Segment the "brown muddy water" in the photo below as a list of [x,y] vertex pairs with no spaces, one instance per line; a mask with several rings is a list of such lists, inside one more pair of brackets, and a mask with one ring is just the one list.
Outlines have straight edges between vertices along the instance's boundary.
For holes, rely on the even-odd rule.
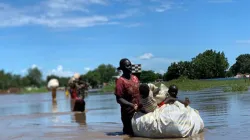
[[[57,92],[57,102],[52,102],[51,97],[51,93],[31,94],[26,94],[18,95],[14,94],[0,95],[0,140],[38,140],[42,139],[47,140],[67,139],[80,140],[86,139],[91,140],[140,140],[144,138],[130,138],[127,136],[120,135],[122,130],[122,124],[120,118],[120,109],[115,99],[113,94],[89,94],[86,99],[86,113],[75,112],[71,112],[71,102],[70,98],[65,96],[64,92]],[[225,93],[218,89],[214,89],[212,90],[206,90],[198,92],[183,92],[179,94],[181,99],[189,97],[191,101],[191,105],[190,106],[198,110],[205,123],[205,131],[201,134],[190,138],[180,139],[174,139],[177,140],[220,140],[249,139],[250,135],[250,92],[240,93]]]

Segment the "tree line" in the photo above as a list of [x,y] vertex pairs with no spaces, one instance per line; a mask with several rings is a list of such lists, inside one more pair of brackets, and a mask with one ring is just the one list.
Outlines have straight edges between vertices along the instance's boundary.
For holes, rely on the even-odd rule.
[[[221,78],[230,77],[235,75],[239,73],[245,74],[250,72],[250,54],[242,54],[237,57],[235,63],[230,67],[227,59],[224,52],[217,52],[214,50],[207,50],[202,53],[200,53],[189,61],[183,61],[171,63],[167,70],[167,72],[163,74],[157,73],[151,70],[143,70],[140,77],[141,82],[145,83],[152,82],[156,81],[158,79],[162,79],[165,81],[176,79],[182,76],[186,77],[190,79],[200,79]],[[30,68],[25,76],[23,76],[6,72],[4,70],[0,70],[0,89],[7,89],[11,87],[15,87],[20,88],[33,86],[36,87],[46,86],[47,82],[52,78],[55,78],[59,80],[60,86],[66,86],[70,77],[61,77],[54,75],[48,75],[44,81],[42,78],[42,72],[37,68]],[[108,83],[113,80],[113,76],[115,76],[119,74],[114,66],[110,64],[102,64],[93,70],[89,71],[85,74],[80,76],[94,88],[104,83]]]
[[243,54],[239,55],[236,59],[236,62],[230,67],[227,59],[225,56],[224,52],[217,52],[214,50],[207,50],[202,53],[200,53],[190,61],[183,61],[171,63],[172,64],[168,67],[168,71],[164,74],[163,78],[167,81],[171,80],[176,79],[182,76],[186,77],[190,79],[203,79],[220,78],[231,77],[237,75],[238,73],[245,74],[250,73],[250,54]]

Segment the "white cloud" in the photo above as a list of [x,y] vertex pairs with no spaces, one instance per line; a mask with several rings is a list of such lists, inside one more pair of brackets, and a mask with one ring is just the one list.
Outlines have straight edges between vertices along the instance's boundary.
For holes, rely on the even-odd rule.
[[90,71],[92,69],[88,67],[85,67],[84,70],[86,71]]
[[139,59],[143,59],[142,60],[146,59],[150,59],[154,56],[153,55],[152,53],[146,53],[144,54],[140,56],[139,55]]
[[62,77],[69,77],[73,76],[75,72],[71,71],[66,71],[64,70],[62,65],[58,65],[56,69],[53,69],[46,74],[49,75],[56,75]]
[[111,18],[122,19],[136,15],[140,13],[139,11],[140,10],[135,8],[133,9],[129,9],[125,11],[122,13],[118,14],[114,16],[111,16],[113,17]]
[[131,58],[131,61],[133,61],[135,65],[136,64],[140,64],[142,65],[142,69],[145,70],[151,70],[161,73],[161,74],[166,72],[171,63],[180,61],[176,59],[165,58],[163,57],[152,57],[151,59],[143,60],[138,57],[133,57],[135,58]]
[[172,9],[174,4],[178,5],[180,4],[174,3],[175,2],[171,0],[165,1],[167,0],[150,0],[151,2],[156,4],[158,6],[151,6],[150,9],[156,12],[164,12],[168,10]]
[[162,5],[156,8],[155,9],[156,12],[165,12],[166,10],[170,10],[172,8],[171,5],[172,4],[162,4]]
[[236,40],[236,43],[241,44],[250,44],[250,40]]
[[[109,20],[108,16],[99,15],[91,14],[85,14],[89,12],[88,6],[93,4],[98,5],[106,5],[106,0],[48,0],[43,2],[36,5],[29,6],[23,7],[15,7],[11,5],[3,3],[0,3],[0,27],[22,26],[27,25],[41,25],[49,27],[89,27],[99,25],[104,25],[117,24],[117,22]],[[76,14],[77,11],[80,14]]]
[[37,68],[38,68],[36,64],[33,64],[31,67],[32,69]]

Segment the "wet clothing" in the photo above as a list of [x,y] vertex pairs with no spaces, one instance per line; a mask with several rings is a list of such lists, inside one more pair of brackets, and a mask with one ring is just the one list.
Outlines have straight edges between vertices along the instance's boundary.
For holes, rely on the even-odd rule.
[[72,99],[76,99],[77,97],[77,89],[70,89],[71,100]]
[[[122,77],[118,77],[120,78],[116,80],[116,83],[115,94],[117,98],[122,98],[131,103],[139,105],[138,106],[139,109],[141,107],[140,102],[139,85],[139,81],[137,77],[133,75],[132,74],[130,80],[128,80]],[[131,124],[131,120],[135,112],[134,108],[132,106],[128,105],[120,104],[121,108],[121,118],[124,126],[123,131],[126,134],[133,135],[132,127]],[[117,102],[119,103],[118,100]]]

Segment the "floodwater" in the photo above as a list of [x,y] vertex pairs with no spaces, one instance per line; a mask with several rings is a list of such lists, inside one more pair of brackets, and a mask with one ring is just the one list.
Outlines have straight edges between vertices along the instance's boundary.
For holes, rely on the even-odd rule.
[[[57,92],[57,102],[52,102],[51,97],[51,93],[31,94],[21,94],[23,95],[10,94],[0,95],[0,140],[37,140],[41,139],[48,140],[66,139],[81,140],[85,139],[92,140],[139,140],[144,138],[130,138],[127,136],[121,135],[122,125],[120,118],[120,109],[118,104],[117,104],[113,94],[89,94],[86,99],[86,113],[75,112],[71,112],[72,103],[70,98],[65,96],[64,92]],[[214,89],[212,90],[206,90],[198,92],[180,92],[178,96],[182,99],[189,97],[191,101],[191,105],[190,106],[198,110],[205,123],[205,130],[203,133],[193,137],[177,140],[220,140],[249,139],[250,135],[250,92],[240,93],[225,93],[218,89]]]

